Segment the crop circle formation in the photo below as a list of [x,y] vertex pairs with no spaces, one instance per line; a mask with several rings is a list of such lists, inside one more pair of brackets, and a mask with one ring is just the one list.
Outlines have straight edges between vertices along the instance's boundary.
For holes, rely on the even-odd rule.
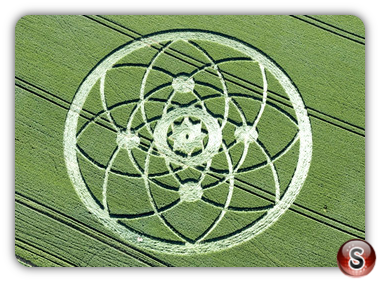
[[[64,153],[68,174],[77,193],[86,208],[108,228],[130,243],[155,251],[180,254],[202,253],[222,250],[234,246],[251,239],[271,226],[291,206],[303,185],[309,169],[312,151],[312,143],[310,122],[302,98],[286,74],[268,57],[250,45],[223,35],[205,31],[166,31],[135,40],[119,48],[107,56],[89,73],[80,86],[73,100],[66,119],[64,135]],[[267,106],[268,84],[265,73],[270,73],[281,85],[293,107],[295,115],[295,125],[298,131],[293,143],[299,142],[298,161],[292,178],[285,192],[280,194],[278,175],[272,160],[260,141],[260,132],[257,127]],[[240,168],[246,159],[256,157],[249,154],[249,148],[254,145],[260,147],[267,159],[266,163],[272,170],[275,185],[273,189],[274,201],[271,206],[255,206],[252,202],[252,209],[243,210],[239,212],[263,212],[263,216],[245,228],[232,231],[229,235],[208,239],[208,237],[219,224],[229,210],[238,179],[243,178]],[[113,164],[122,150],[128,154],[131,164],[137,173],[128,175],[129,183],[124,190],[128,196],[128,185],[135,179],[143,180],[144,187],[141,191],[141,197],[147,197],[151,205],[150,213],[141,214],[141,218],[157,217],[162,225],[179,238],[174,242],[160,238],[159,234],[153,236],[137,232],[120,223],[120,217],[113,217],[108,207],[108,194],[107,187]],[[195,42],[206,42],[229,48],[235,52],[239,52],[258,65],[261,71],[262,87],[260,106],[254,122],[248,122],[244,111],[237,106],[228,88],[224,75],[219,66],[223,60],[217,61]],[[223,183],[228,186],[227,197],[221,205],[207,204],[218,210],[218,215],[201,235],[191,240],[171,224],[164,215],[183,202],[190,206],[204,201],[204,193],[210,186],[205,187],[204,182],[207,177],[211,176],[214,159],[222,154],[226,161],[225,168],[219,172],[219,178],[215,185]],[[137,100],[129,102],[133,107],[124,126],[120,126],[113,118],[113,111],[126,104],[122,101],[112,106],[107,105],[107,92],[104,87],[109,71],[118,67],[122,59],[145,48],[153,49],[155,53],[148,64],[140,66],[144,71]],[[183,42],[201,52],[208,62],[193,72],[180,72],[173,74],[161,69],[164,74],[171,76],[169,83],[163,84],[156,89],[170,88],[170,94],[164,99],[157,99],[156,103],[162,103],[162,112],[153,120],[148,118],[146,106],[156,91],[147,93],[145,88],[155,64],[176,42]],[[88,127],[101,118],[109,122],[115,140],[106,144],[114,149],[105,166],[101,166],[94,160],[88,158],[89,162],[100,169],[103,178],[101,201],[96,201],[87,186],[78,161],[78,154],[86,155],[78,146],[78,140]],[[99,94],[103,110],[84,125],[80,127],[79,119],[84,109],[84,105],[95,85],[99,85]],[[209,96],[200,94],[196,89],[198,83],[196,75],[208,71],[212,72],[220,84],[216,94]],[[152,182],[161,189],[168,189],[178,194],[178,200],[163,208],[159,207],[151,190]],[[227,136],[235,140],[227,145],[225,129],[230,123],[229,114],[233,109],[240,114],[241,122],[233,125],[235,130]],[[222,100],[222,114],[214,114],[206,105],[207,100],[215,97]],[[159,176],[152,172],[152,158],[159,158],[164,161],[165,167]],[[236,144],[242,144],[243,149],[236,163],[232,160],[230,149]],[[173,103],[176,95],[189,95],[195,99],[187,104]],[[158,185],[156,179],[162,175],[173,177],[172,185]],[[198,171],[198,177],[182,179],[177,174],[187,170]],[[133,150],[139,150],[144,156],[142,164],[135,161]],[[138,116],[143,120],[137,128],[134,124]],[[125,96],[130,89],[125,84]],[[139,220],[140,215],[135,215],[133,220]],[[142,129],[146,131],[144,136]]]

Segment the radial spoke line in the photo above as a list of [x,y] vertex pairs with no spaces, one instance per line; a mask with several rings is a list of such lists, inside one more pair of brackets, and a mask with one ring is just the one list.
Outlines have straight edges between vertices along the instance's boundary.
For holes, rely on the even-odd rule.
[[198,92],[194,89],[192,93],[200,103],[203,110],[205,110],[207,113],[207,110],[205,106],[204,100],[203,100]]
[[[266,103],[280,112],[280,113],[296,126],[298,126],[298,125],[295,119],[288,113],[284,110],[282,109],[274,103],[272,103],[269,101]],[[230,97],[244,97],[246,98],[248,96],[238,93],[229,93]],[[250,97],[251,99],[255,99],[256,98]],[[204,98],[207,99],[207,98],[208,97]],[[256,100],[258,100],[257,97]]]
[[198,183],[200,183],[201,184],[206,176],[207,175],[209,174],[209,169],[211,165],[212,161],[212,159],[207,162],[205,170],[201,171],[201,175],[200,179]]
[[267,161],[268,164],[270,165],[274,179],[275,185],[275,197],[276,203],[279,201],[280,197],[280,190],[278,174],[276,169],[273,163],[271,158],[261,142],[260,142],[256,140],[255,143],[259,146],[266,157]]
[[[162,49],[153,57],[151,63],[150,61],[149,67],[144,74],[144,76],[140,90],[140,100],[137,104],[136,106],[130,114],[127,126],[127,131],[129,131],[130,132],[132,124],[134,117],[139,109],[142,108],[142,115],[145,123],[147,124],[147,119],[146,114],[144,108],[144,104],[150,95],[144,97],[145,86],[147,78],[152,68],[155,61],[168,47],[172,42],[169,42],[169,43],[162,47]],[[152,134],[152,130],[148,131]],[[153,91],[151,95],[154,93]]]
[[[267,206],[256,208],[244,208],[228,206],[227,211],[231,211],[239,213],[252,213],[263,212],[268,210],[274,206],[272,205]],[[202,199],[204,203],[214,208],[217,207],[223,207],[223,205],[208,199]]]
[[261,106],[259,111],[258,115],[257,115],[253,125],[253,128],[257,128],[256,127],[264,111],[266,104],[267,96],[267,92],[268,86],[265,71],[264,67],[260,63],[260,68],[263,79],[263,93]]
[[147,192],[149,199],[151,205],[154,212],[154,215],[157,215],[161,222],[175,235],[180,239],[185,240],[187,241],[185,237],[180,233],[169,225],[162,215],[158,212],[158,209],[155,201],[152,194],[149,183],[149,178],[148,174],[149,170],[149,162],[151,150],[153,149],[153,145],[151,144],[148,151],[145,161],[145,170],[143,176],[143,178]]
[[182,171],[184,171],[186,168],[184,164],[182,167],[175,171],[170,167],[170,170],[167,172],[161,173],[163,174],[155,175],[149,175],[149,178],[152,179],[156,179],[161,177],[165,177],[172,174],[171,173],[172,171],[173,175],[177,175],[175,174]]
[[[145,172],[144,171],[137,163],[133,155],[132,156],[132,152],[131,149],[127,149],[127,152],[128,156],[132,163],[135,169],[141,173],[141,178]],[[149,151],[150,146],[148,149]]]
[[[80,139],[80,138],[82,134],[89,125],[93,123],[97,123],[95,122],[102,117],[100,116],[106,112],[102,111],[101,111],[90,119],[81,127],[77,133],[76,138],[77,140]],[[113,131],[113,129],[107,128],[109,129]]]
[[114,129],[118,132],[120,132],[120,130],[116,125],[115,121],[114,121],[108,108],[106,103],[105,92],[104,94],[105,75],[103,75],[100,79],[100,96],[102,105],[105,112],[109,121]]
[[198,238],[197,237],[197,242],[200,242],[208,236],[215,228],[223,218],[228,209],[228,207],[231,201],[234,187],[234,177],[232,173],[233,171],[233,167],[231,157],[229,152],[224,142],[222,142],[223,151],[225,152],[228,164],[229,170],[228,181],[229,179],[229,191],[224,206],[222,210],[215,221],[213,223],[207,231]]
[[139,214],[135,214],[117,215],[110,215],[111,218],[116,218],[130,220],[128,219],[145,218],[154,217],[154,216],[163,214],[163,213],[168,211],[174,208],[178,204],[179,200],[177,199],[163,207],[158,209],[158,213],[156,214],[153,212],[148,212]]
[[[153,149],[153,144],[150,144],[149,148],[148,149],[147,154],[145,159],[144,170],[139,169],[142,173],[142,177],[145,183],[145,186],[147,190],[148,195],[150,202],[155,214],[157,214],[157,208],[149,187],[149,181],[148,183],[149,175],[148,177],[149,169],[149,163],[151,150]],[[134,162],[135,164],[135,161]]]
[[170,46],[172,42],[170,42],[163,46],[163,47],[152,59],[149,65],[144,74],[140,89],[140,93],[141,109],[144,123],[147,125],[146,127],[150,134],[153,135],[153,132],[151,128],[149,123],[147,121],[147,117],[144,106],[146,99],[144,96],[147,79],[156,61],[166,50]]
[[102,189],[103,205],[105,210],[109,215],[109,210],[107,202],[107,193],[108,181],[109,173],[113,165],[113,163],[119,152],[121,148],[120,146],[117,146],[113,153],[112,154],[106,168],[105,172],[103,185]]
[[[279,152],[272,157],[271,156],[271,160],[273,163],[275,162],[288,152],[295,144],[299,139],[299,132],[297,132],[292,139],[287,145],[285,148],[286,149]],[[249,171],[254,171],[258,169],[260,169],[268,165],[268,162],[266,161],[261,164],[261,165],[255,166],[255,169],[249,169]],[[230,150],[238,144],[239,144],[238,142],[234,142],[234,144],[228,148]],[[246,171],[236,171],[235,173],[240,174],[238,173],[243,173]]]
[[240,117],[244,126],[248,125],[247,124],[247,121],[243,112],[242,111],[242,110],[238,105],[236,101],[235,101],[232,97],[231,102],[235,107],[238,111],[240,115]]
[[178,183],[180,186],[181,184],[181,179],[179,177],[173,170],[168,159],[166,157],[165,159],[166,165],[169,170],[169,173],[168,174],[174,178]]
[[[116,64],[112,66],[112,69],[125,68],[140,68],[147,69],[149,66],[149,64],[135,64],[124,63],[120,64]],[[167,75],[171,77],[173,77],[173,74],[163,69],[158,67],[152,66],[152,68],[153,70],[161,72],[163,74]]]
[[239,162],[235,168],[233,172],[234,172],[234,174],[236,173],[244,162],[248,152],[249,146],[249,142],[245,141],[244,144],[244,149],[242,155],[239,160]]
[[[252,59],[251,58],[247,58],[236,57],[232,58],[218,60],[215,60],[214,63],[206,63],[201,66],[197,69],[193,71],[190,75],[191,78],[203,71],[205,71],[209,68],[211,68],[215,65],[221,65],[221,64],[233,61],[235,62],[238,61],[251,61],[252,63]],[[203,53],[203,50],[202,51]]]
[[223,89],[223,94],[225,97],[225,101],[224,118],[221,125],[221,129],[223,129],[227,122],[228,115],[229,111],[229,105],[230,97],[228,96],[228,92],[225,80],[223,76],[220,71],[218,66],[212,57],[202,48],[197,44],[194,42],[189,41],[189,43],[196,47],[199,51],[203,52],[212,65],[212,66],[216,71],[219,78],[221,82]]

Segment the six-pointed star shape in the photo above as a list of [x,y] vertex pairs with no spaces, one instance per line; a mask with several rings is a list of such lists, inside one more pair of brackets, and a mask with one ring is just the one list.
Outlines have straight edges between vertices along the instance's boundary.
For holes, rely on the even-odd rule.
[[200,123],[193,124],[186,116],[183,121],[180,125],[176,124],[173,124],[173,133],[169,138],[174,142],[173,146],[173,150],[176,151],[178,150],[188,154],[190,154],[197,148],[203,148],[203,140],[206,134],[201,131],[202,124]]

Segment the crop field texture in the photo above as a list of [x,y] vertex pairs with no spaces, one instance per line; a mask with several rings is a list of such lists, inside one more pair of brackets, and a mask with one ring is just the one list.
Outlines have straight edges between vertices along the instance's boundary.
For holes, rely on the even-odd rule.
[[15,254],[21,264],[28,266],[227,266],[335,267],[338,248],[349,239],[365,237],[365,36],[363,23],[355,16],[25,16],[17,22],[15,34]]

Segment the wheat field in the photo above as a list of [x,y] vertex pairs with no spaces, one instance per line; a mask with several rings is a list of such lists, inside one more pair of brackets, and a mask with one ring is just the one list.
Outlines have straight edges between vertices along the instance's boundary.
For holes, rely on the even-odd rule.
[[20,263],[27,266],[131,266],[227,266],[336,267],[336,251],[346,240],[365,237],[365,35],[363,23],[355,16],[24,16],[17,23],[15,33],[15,254]]

